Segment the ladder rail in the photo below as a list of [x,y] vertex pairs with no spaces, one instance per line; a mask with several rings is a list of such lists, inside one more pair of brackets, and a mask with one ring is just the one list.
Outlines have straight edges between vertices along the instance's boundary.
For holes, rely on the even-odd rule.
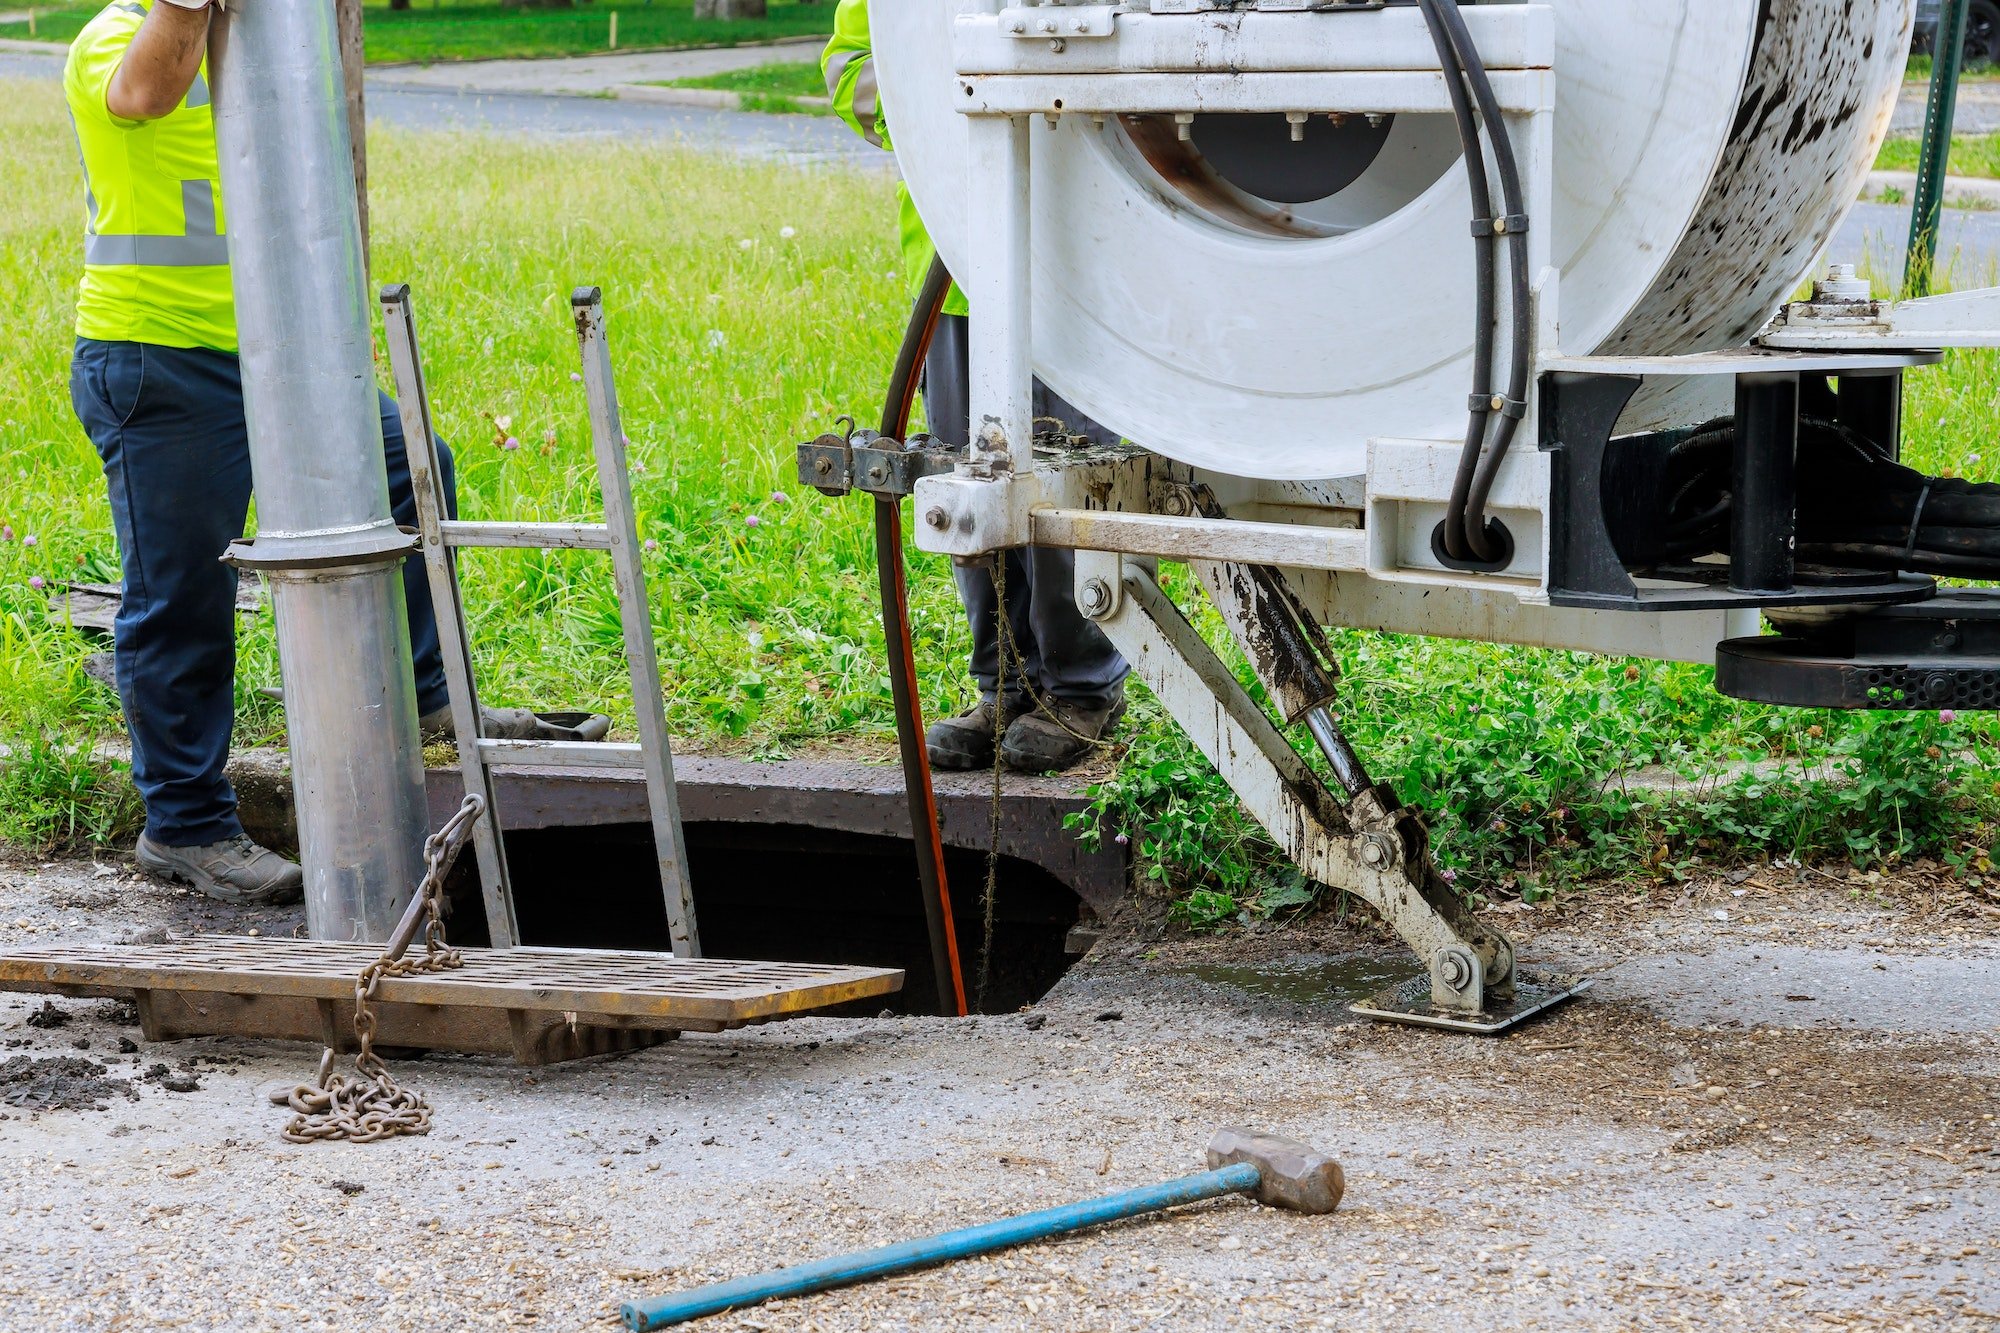
[[492,767],[561,766],[644,771],[644,746],[632,743],[537,740],[481,739],[478,744],[485,763]]
[[701,958],[694,905],[686,871],[686,852],[666,725],[663,689],[653,633],[649,598],[629,490],[625,440],[611,369],[601,293],[598,287],[578,288],[571,297],[605,518],[611,539],[611,557],[653,825],[662,891],[673,951],[677,957]]
[[498,832],[497,805],[490,769],[480,748],[479,707],[453,547],[444,535],[448,519],[441,465],[408,284],[391,284],[381,291],[386,336],[401,417],[420,535],[420,545],[429,581],[465,791],[483,795],[489,817],[475,821],[472,835],[490,941],[498,949],[519,945],[519,931],[505,849]]
[[446,520],[440,525],[445,544],[454,547],[476,547],[502,549],[584,549],[609,551],[614,545],[610,530],[601,524]]
[[[484,794],[490,817],[475,824],[474,838],[491,941],[497,949],[520,944],[516,907],[497,815],[493,769],[539,764],[643,771],[673,956],[701,957],[667,727],[662,683],[628,477],[624,437],[610,365],[600,288],[577,288],[572,297],[604,523],[465,521],[449,517],[409,288],[399,283],[383,288],[381,299],[418,509],[420,540],[436,612],[465,790]],[[514,549],[585,549],[606,551],[612,561],[625,656],[640,740],[637,744],[494,739],[481,736],[479,705],[455,555],[462,547]]]

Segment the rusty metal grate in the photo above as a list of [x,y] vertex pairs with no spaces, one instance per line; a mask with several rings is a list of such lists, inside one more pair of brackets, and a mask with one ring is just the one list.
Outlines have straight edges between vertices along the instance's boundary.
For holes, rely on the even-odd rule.
[[[510,1051],[525,1063],[544,1063],[638,1045],[678,1030],[715,1030],[784,1018],[901,990],[902,970],[854,966],[681,958],[649,952],[522,947],[503,950],[465,949],[460,970],[384,978],[379,988],[385,1042],[440,1049]],[[175,943],[114,947],[44,947],[0,953],[0,990],[135,997],[149,1039],[224,1034],[318,1040],[342,1046],[352,1014],[355,977],[380,951],[376,945],[204,935]]]

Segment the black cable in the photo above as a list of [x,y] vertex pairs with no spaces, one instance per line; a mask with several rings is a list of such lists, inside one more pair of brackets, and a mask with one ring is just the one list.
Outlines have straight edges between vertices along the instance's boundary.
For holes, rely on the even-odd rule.
[[1489,77],[1457,3],[1438,5],[1438,13],[1453,46],[1455,62],[1471,89],[1489,138],[1506,211],[1512,334],[1510,364],[1505,402],[1490,425],[1487,446],[1472,483],[1461,520],[1464,544],[1481,560],[1497,560],[1503,548],[1488,535],[1485,506],[1500,467],[1506,457],[1524,411],[1532,360],[1533,336],[1526,212],[1520,175],[1511,140]]
[[[1465,540],[1463,521],[1485,439],[1492,392],[1496,290],[1494,247],[1496,239],[1489,226],[1483,231],[1475,230],[1475,326],[1474,369],[1467,430],[1443,526],[1442,546],[1452,560],[1465,561],[1474,557]],[[1440,10],[1441,3],[1455,4],[1457,0],[1417,0],[1437,51],[1453,109],[1472,198],[1475,225],[1493,214],[1484,154],[1464,79],[1453,72],[1459,68],[1454,46]]]
[[[2000,484],[1927,476],[1897,461],[1888,449],[1837,421],[1809,417],[1799,420],[1799,486],[1796,504],[1797,560],[1842,568],[1887,572],[1906,571],[1967,578],[2000,579]],[[1734,423],[1724,419],[1706,424],[1668,450],[1669,463],[1691,471],[1668,479],[1662,527],[1664,553],[1675,560],[1729,551],[1730,484]]]

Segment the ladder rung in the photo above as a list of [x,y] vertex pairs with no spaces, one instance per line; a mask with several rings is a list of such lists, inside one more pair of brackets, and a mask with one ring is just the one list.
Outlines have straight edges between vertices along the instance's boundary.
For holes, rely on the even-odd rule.
[[635,743],[590,742],[545,740],[483,739],[479,742],[480,753],[487,763],[496,767],[542,765],[626,769],[637,770],[643,767],[642,747]]
[[530,549],[585,549],[608,550],[614,545],[610,528],[604,524],[514,522],[480,522],[451,520],[439,524],[446,544],[453,547],[515,548]]

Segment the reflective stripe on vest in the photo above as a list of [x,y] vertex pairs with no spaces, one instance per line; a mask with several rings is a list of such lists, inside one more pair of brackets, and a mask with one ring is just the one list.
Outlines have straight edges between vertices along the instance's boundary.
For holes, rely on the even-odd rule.
[[[85,264],[102,266],[199,267],[228,264],[227,238],[217,232],[214,184],[206,179],[182,181],[184,233],[180,235],[150,234],[103,234],[88,229],[85,236]],[[86,185],[88,202],[94,227],[96,202]]]
[[851,103],[853,115],[865,140],[877,147],[884,147],[883,141],[876,128],[879,102],[879,91],[871,53],[859,51],[843,51],[831,57],[826,64],[824,75],[829,97],[837,100],[841,80],[848,66],[858,58],[863,62],[853,85]]

